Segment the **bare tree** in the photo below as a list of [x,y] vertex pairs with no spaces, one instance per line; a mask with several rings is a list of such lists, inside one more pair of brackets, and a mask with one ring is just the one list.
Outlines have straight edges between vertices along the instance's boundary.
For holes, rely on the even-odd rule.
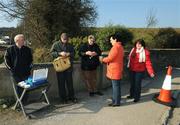
[[150,9],[146,18],[146,25],[147,23],[146,28],[155,27],[157,25],[158,21],[156,17],[156,11],[154,9]]
[[7,13],[11,18],[18,18],[20,23],[19,23],[22,30],[26,35],[27,36],[31,36],[32,42],[34,43],[38,43],[35,45],[46,44],[51,44],[51,42],[55,37],[58,34],[62,32],[67,32],[71,35],[78,35],[81,31],[81,29],[88,26],[89,25],[94,23],[97,16],[96,9],[95,5],[94,5],[92,0],[0,0],[0,11]]
[[28,7],[27,7],[29,4],[29,0],[0,0],[0,11],[1,11],[9,15],[10,18],[16,18],[23,19],[26,11]]

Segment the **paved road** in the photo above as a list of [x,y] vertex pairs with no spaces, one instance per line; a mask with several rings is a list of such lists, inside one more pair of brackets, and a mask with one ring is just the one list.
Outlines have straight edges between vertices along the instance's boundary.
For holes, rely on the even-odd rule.
[[[134,104],[133,100],[127,100],[126,97],[128,94],[129,88],[129,84],[125,83],[122,83],[122,106],[118,107],[108,107],[107,105],[110,100],[111,94],[111,88],[103,91],[105,95],[101,96],[89,97],[88,93],[84,92],[78,93],[77,96],[79,99],[79,103],[73,104],[62,105],[54,102],[54,106],[40,112],[34,114],[36,117],[36,119],[30,120],[24,120],[22,114],[15,112],[16,114],[14,118],[12,113],[8,116],[11,118],[2,117],[0,121],[0,125],[10,124],[13,125],[20,125],[24,124],[29,125],[83,125],[161,125],[167,122],[171,125],[179,125],[180,121],[180,109],[178,108],[172,109],[169,107],[156,103],[152,99],[153,95],[159,92],[159,90],[162,86],[163,81],[165,77],[165,72],[163,72],[158,74],[154,79],[146,78],[143,82],[142,97],[140,102]],[[180,90],[180,70],[173,70],[172,87],[173,90]],[[168,120],[169,112],[172,112],[171,119]],[[174,91],[177,92],[179,91]],[[180,100],[180,95],[179,98]]]

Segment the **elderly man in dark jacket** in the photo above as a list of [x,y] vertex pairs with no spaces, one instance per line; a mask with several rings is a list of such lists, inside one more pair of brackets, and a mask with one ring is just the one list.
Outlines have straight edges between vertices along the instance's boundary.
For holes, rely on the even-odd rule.
[[[24,39],[24,35],[23,34],[19,34],[14,37],[15,44],[16,45],[14,45],[7,49],[7,50],[4,57],[5,64],[10,71],[11,71],[13,79],[16,84],[19,82],[23,81],[27,79],[31,72],[33,58],[32,53],[30,48],[24,45],[25,41]],[[22,88],[18,87],[17,88],[17,92],[19,96],[20,96],[23,90]],[[24,103],[27,99],[27,94],[24,98]]]
[[[51,53],[54,59],[60,56],[63,57],[68,57],[69,55],[71,63],[71,67],[68,69],[62,72],[56,72],[57,76],[59,92],[59,95],[63,103],[67,103],[68,100],[70,100],[75,103],[76,101],[77,103],[77,98],[75,97],[73,85],[72,73],[73,69],[73,60],[75,52],[73,46],[69,43],[68,42],[68,37],[66,33],[62,33],[60,37],[60,40],[54,43],[51,49]],[[66,90],[66,86],[67,86],[68,94],[67,94]]]
[[95,42],[95,37],[93,35],[89,35],[88,38],[88,43],[86,43],[80,47],[79,54],[79,55],[81,58],[81,63],[82,75],[86,84],[87,88],[89,92],[89,96],[94,96],[94,94],[103,95],[100,91],[97,91],[96,82],[97,84],[97,75],[96,70],[100,63],[99,60],[99,56],[101,55],[101,51],[99,47]]

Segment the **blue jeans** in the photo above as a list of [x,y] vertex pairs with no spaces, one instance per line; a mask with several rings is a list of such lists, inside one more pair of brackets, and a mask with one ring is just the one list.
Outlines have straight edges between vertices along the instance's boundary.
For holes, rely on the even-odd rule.
[[111,80],[112,82],[112,92],[113,98],[112,103],[116,105],[119,105],[121,100],[121,83],[120,85],[121,80]]
[[141,95],[141,83],[145,72],[138,72],[130,71],[130,81],[131,85],[130,90],[130,96],[134,98],[135,100],[139,100]]

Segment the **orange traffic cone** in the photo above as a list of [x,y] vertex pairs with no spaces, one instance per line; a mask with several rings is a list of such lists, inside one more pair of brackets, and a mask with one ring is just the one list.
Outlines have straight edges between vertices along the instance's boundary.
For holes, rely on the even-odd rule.
[[160,90],[160,94],[155,94],[155,96],[153,98],[154,101],[158,103],[173,107],[175,107],[176,104],[174,103],[176,103],[174,99],[172,98],[171,93],[171,80],[172,70],[172,66],[169,66],[167,72],[165,79],[163,83],[162,89]]
[[167,72],[165,79],[163,83],[162,90],[161,88],[160,93],[158,97],[159,100],[166,103],[171,103],[172,102],[171,93],[171,82],[172,68],[173,67],[169,66]]

